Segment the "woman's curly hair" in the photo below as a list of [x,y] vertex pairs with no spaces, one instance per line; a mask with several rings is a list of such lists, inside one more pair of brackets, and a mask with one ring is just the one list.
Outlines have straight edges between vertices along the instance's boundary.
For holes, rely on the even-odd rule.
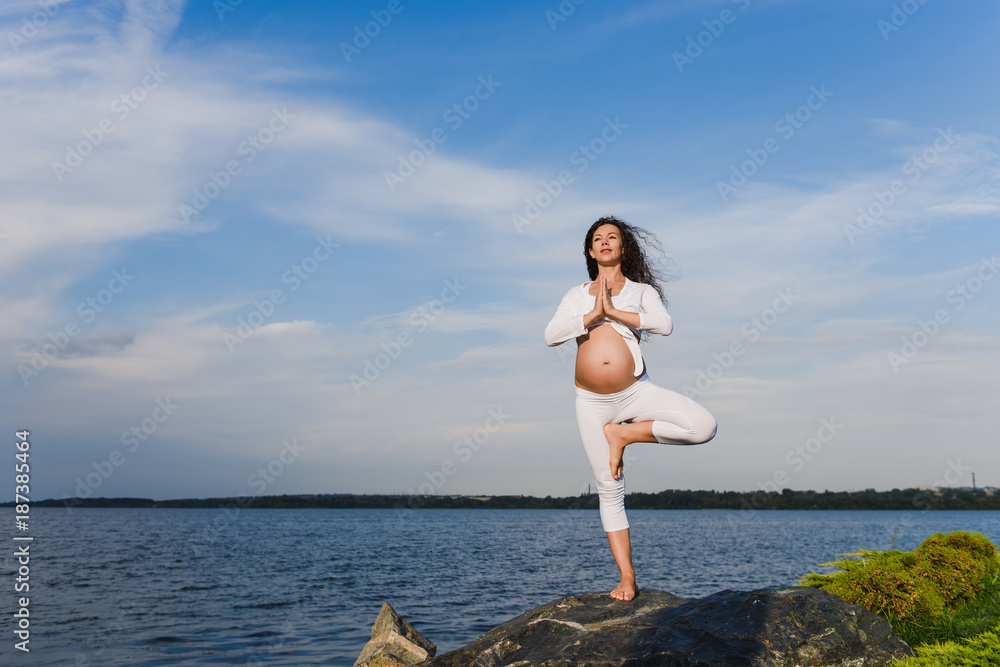
[[634,282],[644,283],[654,287],[665,306],[667,302],[660,283],[666,281],[667,277],[651,266],[649,255],[651,250],[657,254],[659,259],[666,256],[656,236],[644,229],[632,225],[613,216],[601,218],[592,224],[586,235],[584,243],[584,254],[590,279],[596,281],[598,274],[598,262],[588,254],[592,246],[594,233],[601,226],[607,224],[615,225],[620,231],[622,246],[621,270],[625,277]]

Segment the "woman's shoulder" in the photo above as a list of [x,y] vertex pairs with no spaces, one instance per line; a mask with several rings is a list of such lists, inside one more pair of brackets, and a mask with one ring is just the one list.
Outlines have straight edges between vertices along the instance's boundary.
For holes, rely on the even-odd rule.
[[626,286],[622,291],[631,290],[631,294],[636,298],[642,299],[646,299],[654,296],[656,300],[662,302],[659,290],[653,285],[646,283],[633,281],[626,278]]
[[656,291],[652,285],[646,283],[634,281],[626,277],[626,283],[623,291],[626,289],[634,291],[640,293],[646,290],[651,290]]

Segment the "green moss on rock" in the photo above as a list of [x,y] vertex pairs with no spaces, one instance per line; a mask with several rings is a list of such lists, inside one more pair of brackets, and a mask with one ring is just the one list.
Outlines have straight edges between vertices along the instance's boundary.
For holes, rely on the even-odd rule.
[[[827,590],[848,602],[863,606],[889,621],[900,636],[911,645],[966,636],[957,629],[956,619],[962,620],[962,627],[993,627],[998,622],[991,602],[997,593],[1000,564],[996,546],[981,534],[956,531],[951,533],[937,533],[925,539],[917,549],[909,552],[860,550],[825,565],[836,567],[841,571],[820,574],[811,573],[802,578],[798,584]],[[983,617],[978,624],[969,625],[963,614],[966,607]]]

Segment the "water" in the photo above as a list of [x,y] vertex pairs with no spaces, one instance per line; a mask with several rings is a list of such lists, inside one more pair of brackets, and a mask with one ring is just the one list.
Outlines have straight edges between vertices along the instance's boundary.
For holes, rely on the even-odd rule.
[[[562,596],[609,590],[617,583],[613,562],[596,511],[468,510],[359,510],[57,509],[33,509],[30,574],[31,654],[15,651],[8,621],[0,662],[13,665],[352,665],[365,642],[383,600],[438,645],[439,653],[459,647],[507,619]],[[789,585],[820,563],[857,548],[915,548],[929,533],[962,529],[980,532],[1000,543],[1000,512],[785,511],[629,511],[639,587],[662,589],[681,596],[699,597],[724,588],[741,589]],[[12,591],[17,567],[11,546],[3,550],[0,612],[9,620],[17,602]],[[0,521],[13,526],[13,510],[0,510]]]

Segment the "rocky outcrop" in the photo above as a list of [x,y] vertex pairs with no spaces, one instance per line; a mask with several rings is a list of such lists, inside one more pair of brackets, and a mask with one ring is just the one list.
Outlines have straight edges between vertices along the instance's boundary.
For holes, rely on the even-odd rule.
[[353,667],[408,667],[435,655],[436,645],[424,637],[408,623],[400,617],[388,603],[384,602],[373,626],[370,640],[365,646]]
[[701,666],[808,667],[812,666],[873,667],[887,664],[891,660],[913,655],[912,650],[893,633],[890,624],[862,607],[848,604],[831,594],[812,588],[795,587],[749,591],[723,591],[698,599],[685,599],[657,590],[642,591],[632,602],[616,601],[605,593],[563,598],[531,610],[491,630],[468,645],[422,663],[419,667],[580,666]]

